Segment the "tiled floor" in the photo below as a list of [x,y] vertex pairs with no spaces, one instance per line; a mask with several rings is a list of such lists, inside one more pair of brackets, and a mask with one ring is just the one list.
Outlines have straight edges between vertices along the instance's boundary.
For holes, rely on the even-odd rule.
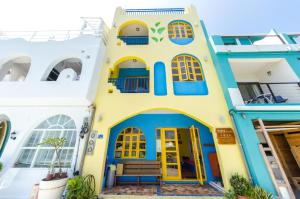
[[197,196],[201,195],[208,196],[219,196],[223,195],[219,191],[208,185],[186,184],[162,184],[161,186],[157,185],[122,185],[114,187],[111,189],[107,189],[103,191],[103,194],[116,195],[145,195],[149,196],[154,195],[177,196],[193,196],[193,195]]

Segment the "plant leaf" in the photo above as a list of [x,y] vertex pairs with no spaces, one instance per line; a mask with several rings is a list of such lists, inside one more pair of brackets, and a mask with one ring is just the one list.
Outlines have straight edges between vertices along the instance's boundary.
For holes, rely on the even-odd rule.
[[153,33],[157,32],[156,31],[156,29],[152,27],[150,28]]
[[150,37],[156,42],[158,42],[158,38],[154,37]]
[[155,25],[155,27],[158,27],[160,24],[160,22],[156,22]]
[[165,30],[165,27],[161,27],[156,31],[160,34]]
[[160,43],[163,39],[163,38],[162,36],[160,39]]

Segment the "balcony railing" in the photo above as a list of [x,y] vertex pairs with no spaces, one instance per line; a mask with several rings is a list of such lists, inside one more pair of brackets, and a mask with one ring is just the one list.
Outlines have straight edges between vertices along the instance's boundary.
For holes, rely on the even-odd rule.
[[118,36],[119,40],[120,39],[128,45],[147,45],[149,42],[149,37],[147,36]]
[[[244,99],[246,104],[299,104],[300,102],[300,83],[298,82],[289,82],[285,83],[249,83],[247,89],[248,93],[244,92],[240,89],[242,96]],[[253,97],[249,99],[249,93],[254,93]],[[254,88],[254,84],[258,87]],[[247,84],[244,83],[243,85],[247,85]]]
[[154,8],[152,9],[127,9],[125,10],[126,14],[131,15],[150,15],[148,14],[155,15],[160,15],[165,14],[163,15],[174,14],[184,14],[185,10],[184,8]]
[[282,44],[283,44],[287,43],[278,35],[253,35],[249,36],[222,36],[222,38],[224,45],[254,45],[256,44],[254,43],[259,41],[267,38],[280,40]]
[[122,93],[149,93],[149,77],[124,77],[122,78],[109,78],[108,82],[111,83],[117,87],[121,92]]

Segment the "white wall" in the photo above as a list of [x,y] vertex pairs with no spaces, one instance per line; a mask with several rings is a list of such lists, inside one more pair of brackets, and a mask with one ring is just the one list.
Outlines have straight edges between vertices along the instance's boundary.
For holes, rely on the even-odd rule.
[[[71,169],[69,171],[70,176],[75,166],[75,157],[77,153],[77,145],[78,147],[79,161],[81,158],[84,147],[84,141],[78,136],[85,117],[89,117],[91,111],[86,107],[77,107],[10,107],[0,108],[0,113],[6,115],[9,119],[11,123],[11,131],[15,131],[17,136],[15,140],[9,139],[4,150],[4,152],[0,160],[4,165],[4,169],[0,175],[0,199],[21,198],[27,199],[31,191],[34,184],[39,182],[43,178],[44,178],[48,170],[47,168],[14,168],[14,164],[19,156],[20,148],[28,137],[33,129],[47,118],[59,114],[64,114],[71,117],[75,121],[77,132],[77,140]],[[77,168],[78,170],[79,163],[77,163]]]
[[[13,58],[20,56],[29,56],[31,59],[31,65],[25,81],[21,82],[0,82],[0,106],[5,105],[84,105],[89,105],[94,99],[96,91],[94,87],[90,84],[97,84],[100,77],[100,68],[102,64],[105,51],[105,46],[101,38],[90,35],[85,35],[74,39],[64,41],[32,42],[28,42],[22,39],[0,40],[0,66]],[[64,82],[58,81],[41,81],[42,77],[49,73],[56,64],[67,58],[79,58],[82,62],[82,73],[79,81],[68,81]]]

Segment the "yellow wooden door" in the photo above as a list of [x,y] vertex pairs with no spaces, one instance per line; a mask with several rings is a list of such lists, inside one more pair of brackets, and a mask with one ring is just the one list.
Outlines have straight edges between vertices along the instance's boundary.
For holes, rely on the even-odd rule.
[[198,129],[193,126],[190,129],[190,134],[192,146],[192,148],[194,159],[195,166],[197,179],[200,183],[201,184],[203,184],[206,179],[206,174],[204,162],[202,151],[201,143],[200,141],[200,137]]
[[181,169],[179,153],[177,130],[176,128],[165,128],[161,129],[161,136],[162,166],[162,176],[163,180],[180,180],[181,178]]

